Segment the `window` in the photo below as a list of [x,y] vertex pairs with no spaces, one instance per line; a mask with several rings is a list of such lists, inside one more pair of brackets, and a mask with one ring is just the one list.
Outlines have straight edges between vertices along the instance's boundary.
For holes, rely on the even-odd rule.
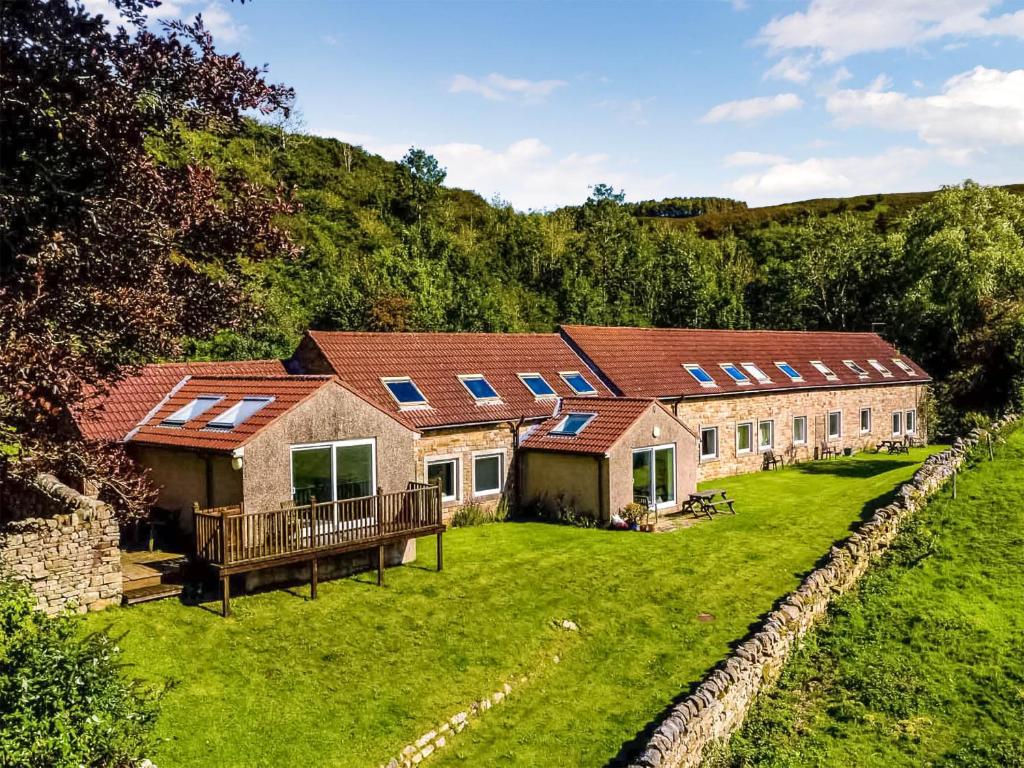
[[898,411],[892,413],[892,435],[900,435],[903,433],[902,422],[903,413]]
[[497,393],[484,376],[477,374],[459,376],[459,379],[476,401],[481,402],[500,402],[500,398]]
[[473,461],[473,490],[474,496],[492,495],[501,492],[503,486],[504,454],[493,454],[474,456]]
[[759,383],[765,384],[771,383],[771,379],[758,366],[751,362],[745,362],[740,365]]
[[597,390],[578,372],[563,372],[559,374],[563,380],[577,395],[593,395],[597,394]]
[[893,376],[892,371],[878,361],[879,360],[870,359],[866,362],[877,371],[883,375],[881,376],[888,378]]
[[916,410],[908,410],[905,414],[905,429],[907,434],[915,434],[916,430]]
[[839,439],[842,435],[842,413],[839,411],[834,411],[828,413],[828,439],[832,440]]
[[596,414],[590,413],[568,413],[548,434],[555,435],[576,436],[595,418]]
[[397,377],[395,378],[382,378],[381,381],[401,408],[412,408],[429,406],[427,400],[414,382],[409,377]]
[[750,379],[735,365],[731,363],[722,363],[720,366],[734,382],[742,386],[751,384]]
[[540,373],[520,373],[519,378],[535,397],[539,399],[556,397],[557,393],[544,378]]
[[701,429],[700,435],[701,443],[701,459],[716,459],[718,456],[718,431],[717,427],[707,427]]
[[776,362],[775,364],[792,382],[803,382],[803,377],[796,369],[786,362]]
[[459,461],[455,457],[450,459],[428,460],[426,466],[427,482],[432,485],[438,485],[441,490],[442,501],[448,502],[457,500],[459,496]]
[[675,445],[667,445],[633,450],[633,499],[643,504],[642,499],[650,505],[659,507],[670,506],[675,503]]
[[903,360],[898,358],[893,358],[891,361],[905,373],[910,376],[915,376],[917,375],[913,368],[907,363]]
[[743,422],[736,425],[736,454],[750,453],[752,450],[753,426],[753,422]]
[[207,422],[207,428],[230,430],[235,428],[273,401],[273,397],[245,397],[220,414]]
[[291,450],[291,465],[292,499],[299,504],[308,504],[313,496],[319,501],[334,501],[372,496],[376,487],[375,460],[375,441],[370,439],[343,441],[315,445],[293,446]]
[[869,375],[867,371],[853,360],[843,360],[844,364],[860,378],[868,378]]
[[197,418],[223,400],[223,396],[217,396],[212,395],[197,397],[184,406],[180,408],[159,423],[164,426],[181,426]]
[[817,361],[811,360],[810,364],[829,381],[834,381],[838,379],[838,376],[827,366],[821,361]]
[[768,420],[766,421],[760,421],[758,425],[759,447],[759,451],[766,451],[772,449],[774,445],[774,421]]
[[792,431],[792,441],[794,445],[805,445],[807,442],[807,416],[799,416],[793,418]]
[[871,432],[872,413],[870,408],[862,408],[860,411],[860,430],[862,434]]
[[692,364],[683,364],[686,371],[703,387],[717,387],[716,381],[699,365],[691,363]]

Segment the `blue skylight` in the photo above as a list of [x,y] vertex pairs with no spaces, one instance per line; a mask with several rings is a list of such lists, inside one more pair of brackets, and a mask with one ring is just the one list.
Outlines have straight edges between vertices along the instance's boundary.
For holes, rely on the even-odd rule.
[[394,399],[401,406],[411,406],[426,405],[427,401],[417,386],[409,377],[400,378],[382,379],[382,381],[387,388]]
[[716,387],[717,385],[714,379],[698,364],[684,364],[684,368],[689,372],[694,379],[704,387]]
[[479,401],[492,401],[500,399],[496,391],[482,375],[468,375],[459,377],[463,384],[474,398]]
[[234,429],[243,423],[253,415],[273,401],[273,397],[246,397],[209,421],[206,427],[217,429]]
[[596,394],[597,390],[578,372],[564,372],[559,374],[569,387],[578,395],[587,395]]
[[223,399],[223,396],[214,396],[201,396],[196,398],[177,410],[161,422],[161,425],[172,426],[181,426],[192,420],[196,419]]
[[576,436],[595,418],[596,414],[590,413],[568,413],[549,433],[555,435]]
[[552,397],[556,396],[556,392],[544,378],[543,376],[537,373],[523,373],[518,375],[523,383],[535,397],[539,398]]
[[796,369],[786,362],[776,362],[776,366],[791,380],[797,382],[804,380],[802,376]]
[[749,384],[750,380],[737,366],[731,363],[723,363],[719,365],[729,376],[734,381],[739,384]]

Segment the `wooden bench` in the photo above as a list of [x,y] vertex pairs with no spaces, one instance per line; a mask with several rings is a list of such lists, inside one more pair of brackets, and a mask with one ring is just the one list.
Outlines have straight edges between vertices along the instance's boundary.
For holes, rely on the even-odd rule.
[[[692,513],[696,516],[703,513],[710,519],[714,513],[727,509],[732,514],[736,514],[734,506],[734,500],[727,497],[725,489],[709,489],[690,493],[687,500],[683,505],[683,511]],[[721,496],[721,500],[715,501],[716,496]]]

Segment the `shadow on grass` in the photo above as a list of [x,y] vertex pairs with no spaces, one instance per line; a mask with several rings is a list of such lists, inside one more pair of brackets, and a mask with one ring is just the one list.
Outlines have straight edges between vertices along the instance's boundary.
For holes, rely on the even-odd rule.
[[791,467],[794,471],[811,475],[828,475],[840,477],[866,478],[918,464],[913,460],[893,460],[880,458],[878,459],[854,460],[838,459],[800,463]]

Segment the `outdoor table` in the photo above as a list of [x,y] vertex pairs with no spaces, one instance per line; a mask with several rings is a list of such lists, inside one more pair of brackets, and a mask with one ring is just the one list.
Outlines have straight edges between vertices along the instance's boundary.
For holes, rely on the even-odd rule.
[[[728,498],[724,489],[705,489],[688,494],[688,499],[683,506],[683,511],[692,513],[696,515],[702,513],[711,518],[714,512],[726,506],[731,514],[736,514],[733,506],[734,500]],[[721,501],[715,501],[716,496],[721,496]]]
[[880,440],[876,448],[876,453],[880,453],[881,451],[886,450],[890,454],[905,452],[909,453],[909,449],[903,440]]

